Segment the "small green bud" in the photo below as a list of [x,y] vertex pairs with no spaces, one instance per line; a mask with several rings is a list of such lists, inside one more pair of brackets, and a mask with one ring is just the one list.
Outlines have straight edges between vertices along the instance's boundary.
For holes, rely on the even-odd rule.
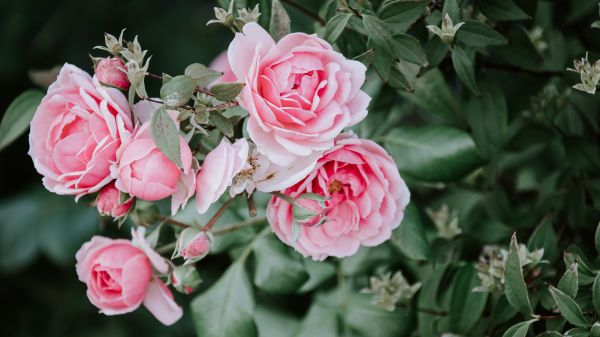
[[192,265],[185,265],[176,267],[170,275],[170,279],[171,283],[176,290],[184,294],[189,294],[196,290],[202,281],[198,272],[196,268]]

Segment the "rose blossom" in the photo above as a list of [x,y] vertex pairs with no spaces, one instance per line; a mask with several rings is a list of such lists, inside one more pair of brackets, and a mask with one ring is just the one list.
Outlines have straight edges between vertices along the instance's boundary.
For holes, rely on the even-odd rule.
[[236,82],[237,80],[236,76],[233,73],[229,64],[227,53],[227,51],[223,51],[213,60],[209,66],[210,69],[224,73],[223,76],[216,80],[211,84],[231,82]]
[[119,218],[123,216],[127,213],[131,206],[133,202],[133,198],[130,198],[122,203],[120,203],[120,191],[116,189],[114,183],[111,183],[103,188],[100,193],[96,201],[96,206],[98,210],[101,215],[111,216],[114,218]]
[[30,147],[29,154],[32,158],[36,169],[43,177],[44,186],[54,193],[80,196],[98,191],[112,180],[110,173],[110,162],[114,161],[116,152],[121,143],[121,138],[126,137],[133,128],[127,99],[119,90],[102,86],[98,81],[82,70],[70,64],[65,64],[60,71],[57,79],[48,89],[47,95],[43,98],[31,122],[29,138]]
[[116,57],[111,57],[99,60],[95,67],[95,74],[99,81],[104,84],[113,86],[117,88],[125,90],[129,88],[130,84],[128,77],[127,77],[125,65],[121,59]]
[[360,62],[346,59],[343,55],[333,50],[330,44],[314,35],[295,33],[287,35],[276,43],[267,32],[256,23],[247,23],[243,29],[243,33],[237,33],[228,50],[228,58],[232,71],[240,82],[245,84],[239,99],[240,105],[250,113],[247,128],[250,138],[256,143],[259,152],[267,156],[276,165],[287,166],[302,158],[309,157],[314,163],[323,151],[332,147],[334,139],[344,128],[356,124],[366,116],[370,97],[360,89],[365,80],[366,67]]
[[157,147],[152,136],[150,121],[147,121],[134,131],[133,135],[119,150],[117,154],[117,161],[113,169],[113,174],[116,178],[116,188],[121,191],[143,200],[154,201],[173,196],[172,205],[172,213],[175,213],[180,206],[185,204],[194,191],[195,174],[194,169],[197,165],[185,140],[180,136],[180,146],[182,171]]
[[369,140],[361,139],[349,134],[342,134],[336,140],[335,146],[320,158],[314,170],[305,179],[282,192],[295,199],[305,193],[314,193],[330,198],[325,202],[324,223],[320,225],[312,225],[317,219],[313,219],[307,224],[300,224],[300,231],[296,241],[293,240],[293,225],[292,206],[286,201],[277,197],[272,198],[267,208],[267,217],[273,230],[282,241],[293,246],[304,256],[310,256],[316,260],[323,260],[328,256],[343,257],[355,254],[361,245],[375,246],[390,238],[392,230],[399,226],[404,214],[404,210],[409,201],[410,194],[392,158],[377,144]]
[[144,238],[144,228],[140,228],[136,231],[132,230],[133,241],[121,239],[113,240],[105,237],[95,236],[89,241],[84,244],[76,254],[76,269],[79,280],[87,285],[87,295],[92,304],[99,308],[101,313],[108,315],[115,315],[127,313],[136,310],[142,303],[163,324],[170,325],[177,321],[182,315],[182,309],[174,302],[172,293],[160,279],[153,275],[153,268],[158,272],[163,274],[168,273],[169,267],[162,257],[152,250]]

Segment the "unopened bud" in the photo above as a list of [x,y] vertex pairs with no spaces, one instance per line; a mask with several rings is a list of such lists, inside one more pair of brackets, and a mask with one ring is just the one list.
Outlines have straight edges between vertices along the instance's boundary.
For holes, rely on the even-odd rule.
[[125,65],[121,59],[116,57],[112,57],[110,58],[106,58],[99,60],[95,66],[95,74],[97,78],[101,83],[115,87],[124,90],[128,89],[130,85],[127,74],[127,69],[126,71]]
[[201,282],[200,276],[196,268],[192,265],[183,265],[175,268],[170,275],[170,279],[173,286],[176,290],[180,292],[185,294],[189,294],[196,290]]
[[213,239],[210,233],[191,227],[183,230],[179,236],[174,253],[173,258],[182,257],[185,261],[185,265],[194,263],[205,257],[209,253],[212,246]]
[[96,206],[100,214],[103,215],[110,216],[116,219],[120,218],[126,215],[131,207],[133,202],[133,198],[129,198],[125,200],[121,200],[121,192],[115,188],[114,183],[108,185],[102,189],[96,201]]

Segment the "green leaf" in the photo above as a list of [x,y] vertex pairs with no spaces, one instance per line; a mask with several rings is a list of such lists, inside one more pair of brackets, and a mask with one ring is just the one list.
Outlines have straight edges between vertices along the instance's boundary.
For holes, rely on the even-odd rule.
[[345,325],[363,336],[368,336],[387,337],[404,336],[411,331],[414,321],[411,316],[411,311],[405,308],[397,307],[392,313],[371,303],[371,296],[364,294],[355,294],[348,299],[347,309],[344,316]]
[[473,133],[473,138],[482,157],[487,158],[497,157],[505,143],[507,137],[508,119],[508,112],[505,98],[502,90],[491,81],[481,81],[480,86],[481,96],[477,97],[472,97],[468,103],[465,110],[465,116],[470,127]]
[[459,180],[479,166],[481,161],[472,138],[465,131],[445,126],[428,126],[426,127],[401,127],[395,129],[385,137],[385,147],[395,160],[401,172],[420,180],[433,182],[442,181],[452,181]]
[[455,25],[460,22],[460,9],[457,0],[445,0],[444,3],[442,10],[442,15],[448,14],[454,25]]
[[595,247],[597,252],[600,253],[600,223],[599,223],[596,229],[595,234]]
[[191,302],[192,316],[196,330],[196,335],[204,337],[252,337],[257,336],[257,329],[253,317],[255,304],[253,292],[242,262],[238,261],[231,265],[222,277],[210,288],[198,296]]
[[584,328],[576,327],[565,332],[564,336],[567,337],[588,337],[590,336],[590,332],[589,330]]
[[338,337],[338,315],[335,309],[327,307],[316,301],[310,308],[306,316],[302,322],[295,337],[313,337],[317,336],[322,337]]
[[481,284],[477,276],[477,271],[472,264],[467,264],[459,269],[454,279],[452,288],[449,315],[449,324],[451,331],[461,335],[466,335],[473,327],[481,317],[487,301],[488,293],[484,292],[475,292],[472,290]]
[[508,39],[489,26],[478,21],[470,20],[465,22],[457,32],[456,37],[458,40],[469,46],[477,48],[481,48],[489,46],[504,45],[508,43]]
[[193,63],[186,67],[185,71],[185,75],[191,77],[195,82],[196,86],[201,86],[203,87],[208,85],[216,80],[221,77],[223,73],[213,70],[201,64],[197,63]]
[[222,101],[230,101],[235,99],[239,94],[244,87],[244,83],[219,83],[214,85],[210,88],[210,92],[218,99]]
[[427,59],[424,51],[418,39],[417,39],[410,35],[406,34],[401,34],[394,36],[394,40],[393,46],[395,50],[395,54],[401,59],[403,59],[409,62],[425,66],[427,65]]
[[368,36],[368,47],[375,49],[375,58],[374,65],[380,76],[386,81],[389,79],[389,74],[392,63],[392,57],[394,53],[393,45],[394,41],[391,32],[385,27],[385,23],[380,20],[376,17],[372,15],[363,15],[363,20],[362,20]]
[[559,253],[556,249],[558,243],[558,239],[553,227],[552,219],[549,217],[547,217],[542,220],[540,224],[535,230],[531,236],[528,243],[528,249],[531,251],[542,248],[544,249],[544,258],[550,261],[554,261],[559,257]]
[[384,3],[379,9],[379,17],[386,23],[390,24],[395,33],[403,33],[417,21],[424,13],[429,1],[416,1],[392,0]]
[[192,97],[194,93],[196,85],[193,79],[189,76],[184,75],[180,75],[170,79],[161,87],[160,92],[161,99],[163,100],[164,104],[170,107],[177,107],[185,105]]
[[[422,287],[418,294],[418,298],[417,303],[420,308],[428,308],[434,310],[438,310],[439,306],[439,299],[445,295],[444,291],[448,288],[444,283],[446,272],[448,268],[446,264],[442,264],[430,269],[432,270],[424,277]],[[420,336],[425,337],[435,337],[439,336],[437,324],[431,324],[439,317],[432,313],[420,312],[418,314],[418,331]],[[448,307],[442,307],[446,309]]]
[[263,337],[293,337],[296,330],[300,322],[295,317],[279,308],[273,308],[259,305],[257,307],[254,318],[258,329],[258,336]]
[[511,0],[484,0],[479,2],[478,2],[481,7],[482,12],[491,19],[500,21],[523,20],[530,18],[528,14],[526,13]]
[[467,88],[475,94],[480,95],[479,89],[475,80],[474,65],[471,57],[467,53],[467,52],[458,46],[455,46],[452,51],[452,60],[454,68],[459,78]]
[[348,23],[349,19],[353,16],[351,13],[339,13],[333,17],[328,21],[324,30],[323,37],[328,42],[333,44],[339,37],[342,33]]
[[309,276],[308,280],[304,283],[298,291],[300,293],[305,293],[314,290],[322,284],[336,275],[336,267],[330,263],[326,261],[317,262],[311,259],[303,259],[304,267]]
[[405,75],[400,70],[397,66],[393,66],[390,68],[389,79],[389,85],[393,88],[403,92],[413,92],[414,90]]
[[170,160],[180,168],[182,167],[180,145],[180,138],[178,129],[176,123],[167,112],[164,106],[162,106],[153,113],[151,123],[151,130],[155,144]]
[[219,112],[215,111],[209,114],[209,119],[212,124],[214,124],[217,129],[222,133],[228,137],[233,137],[234,133],[234,128],[233,124],[230,119],[229,119]]
[[43,91],[36,89],[29,89],[15,98],[8,107],[0,123],[0,151],[11,143],[24,132],[26,131],[44,95]]
[[534,45],[528,35],[528,33],[522,26],[511,26],[506,33],[510,43],[508,45],[492,47],[492,51],[499,56],[505,61],[520,68],[531,69],[539,69],[542,62],[542,58]]
[[510,304],[516,309],[526,315],[532,315],[532,309],[528,295],[527,288],[523,276],[522,265],[519,259],[518,250],[518,246],[516,238],[516,234],[513,234],[505,267],[505,294]]
[[600,273],[598,273],[594,281],[592,289],[592,301],[594,306],[596,310],[596,312],[600,313]]
[[287,12],[279,0],[272,0],[271,5],[271,16],[269,26],[269,31],[275,40],[279,40],[284,36],[290,33],[290,25],[291,21],[289,16]]
[[305,270],[303,264],[298,260],[293,259],[289,254],[289,249],[272,236],[259,239],[253,246],[253,253],[256,268],[254,274],[254,284],[259,288],[271,293],[281,294],[293,292],[300,288],[308,279],[308,275]]
[[537,319],[534,319],[530,320],[518,323],[510,327],[503,335],[503,337],[524,337],[526,336],[530,326],[533,322],[537,321]]
[[392,244],[411,259],[420,260],[429,260],[432,256],[431,247],[426,237],[422,218],[417,208],[414,203],[410,203],[406,208],[404,212],[404,217],[399,227],[393,231],[391,240]]
[[581,309],[577,303],[571,297],[560,290],[550,285],[549,288],[550,292],[562,315],[568,322],[576,326],[581,327],[589,327],[590,325],[586,318],[585,318]]
[[438,115],[455,124],[460,124],[461,120],[459,116],[458,105],[445,80],[440,70],[436,68],[429,71],[417,79],[415,85],[413,94],[403,94],[402,96],[423,110]]
[[577,295],[579,283],[578,280],[578,271],[577,269],[578,265],[575,261],[565,272],[559,281],[558,285],[558,289],[560,290],[569,296],[574,299]]

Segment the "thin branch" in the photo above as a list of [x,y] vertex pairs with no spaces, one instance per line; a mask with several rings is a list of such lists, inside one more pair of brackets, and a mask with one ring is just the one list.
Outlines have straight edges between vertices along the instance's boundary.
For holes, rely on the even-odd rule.
[[202,229],[202,231],[210,231],[215,224],[218,220],[223,214],[226,210],[233,202],[235,200],[234,198],[230,198],[230,199],[226,201],[206,224]]
[[260,217],[262,218],[254,218],[244,221],[230,225],[224,226],[216,229],[212,231],[213,235],[219,235],[224,234],[243,228],[258,225],[266,222],[268,220],[264,217]]
[[304,7],[298,3],[292,0],[283,0],[281,1],[293,7],[301,12],[317,21],[324,27],[326,23],[324,19],[322,19],[319,15]]
[[194,226],[181,222],[169,217],[161,215],[158,215],[158,219],[164,222],[184,229],[190,227],[194,227]]
[[248,212],[250,217],[254,217],[257,215],[257,211],[254,199],[254,194],[251,194],[247,196],[247,200]]

